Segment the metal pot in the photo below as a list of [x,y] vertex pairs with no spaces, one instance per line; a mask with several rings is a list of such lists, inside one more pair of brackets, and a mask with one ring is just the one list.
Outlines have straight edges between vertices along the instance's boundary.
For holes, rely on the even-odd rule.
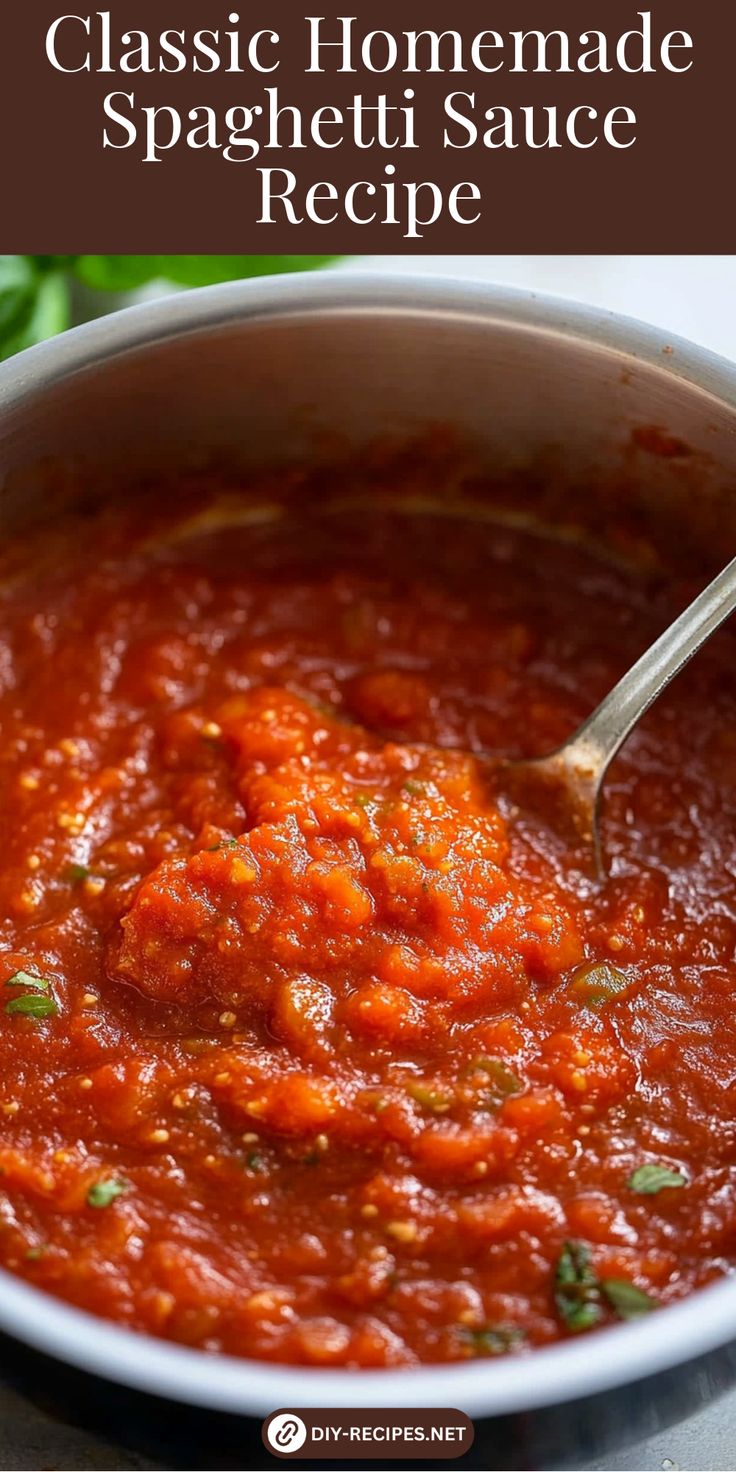
[[[712,543],[721,557],[736,537],[736,367],[635,322],[523,293],[452,281],[329,273],[210,288],[123,311],[32,350],[0,367],[0,516],[4,524],[53,513],[66,494],[108,496],[130,479],[200,462],[211,454],[247,465],[315,455],[317,444],[358,446],[385,434],[405,437],[436,421],[451,426],[485,466],[513,485],[517,474],[550,475],[575,505],[575,514],[623,494],[650,525],[679,523],[685,549]],[[478,1421],[476,1465],[514,1467],[575,1462],[669,1425],[736,1380],[736,1281],[724,1281],[657,1315],[516,1359],[397,1372],[307,1370],[215,1357],[141,1337],[74,1310],[1,1273],[0,1328],[44,1353],[132,1388],[213,1411],[260,1417],[279,1406],[453,1406]]]

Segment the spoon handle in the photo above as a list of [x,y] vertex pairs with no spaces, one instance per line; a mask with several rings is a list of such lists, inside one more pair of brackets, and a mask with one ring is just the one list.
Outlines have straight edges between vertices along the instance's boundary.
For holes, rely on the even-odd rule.
[[595,774],[597,783],[601,781],[605,770],[633,727],[662,691],[730,614],[736,610],[736,557],[712,581],[641,657],[613,688],[589,719],[580,727],[570,744]]

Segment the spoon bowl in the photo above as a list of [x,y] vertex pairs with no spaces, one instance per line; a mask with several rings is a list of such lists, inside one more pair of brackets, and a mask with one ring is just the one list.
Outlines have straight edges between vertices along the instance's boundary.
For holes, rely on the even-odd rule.
[[507,763],[503,769],[503,783],[516,805],[538,815],[566,841],[582,845],[599,880],[605,879],[606,867],[600,833],[599,818],[602,789],[608,767],[634,727],[664,689],[736,608],[736,561],[735,557],[668,627],[611,690],[591,716],[561,747],[544,757]]

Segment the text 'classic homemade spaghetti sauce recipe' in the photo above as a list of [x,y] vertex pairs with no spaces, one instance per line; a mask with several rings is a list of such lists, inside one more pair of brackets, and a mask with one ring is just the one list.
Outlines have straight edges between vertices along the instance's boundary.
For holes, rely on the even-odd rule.
[[557,839],[498,797],[492,766],[467,753],[544,754],[563,740],[693,592],[650,556],[646,571],[626,569],[583,547],[461,517],[410,514],[384,495],[403,488],[388,472],[369,503],[349,505],[350,483],[291,474],[235,492],[184,486],[80,518],[70,514],[6,553],[0,649],[0,1050],[0,1262],[34,1284],[111,1320],[195,1347],[311,1365],[398,1366],[516,1352],[653,1311],[729,1271],[734,1261],[736,730],[732,633],[719,634],[636,732],[608,780],[603,828],[612,877],[596,888]]

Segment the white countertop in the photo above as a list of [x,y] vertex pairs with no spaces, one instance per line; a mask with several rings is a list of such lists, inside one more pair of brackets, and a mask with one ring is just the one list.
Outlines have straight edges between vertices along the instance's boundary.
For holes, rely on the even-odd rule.
[[547,292],[637,317],[736,360],[736,254],[716,256],[566,256],[562,255],[434,256],[395,255],[352,257],[340,269],[360,268],[383,271],[438,272]]

